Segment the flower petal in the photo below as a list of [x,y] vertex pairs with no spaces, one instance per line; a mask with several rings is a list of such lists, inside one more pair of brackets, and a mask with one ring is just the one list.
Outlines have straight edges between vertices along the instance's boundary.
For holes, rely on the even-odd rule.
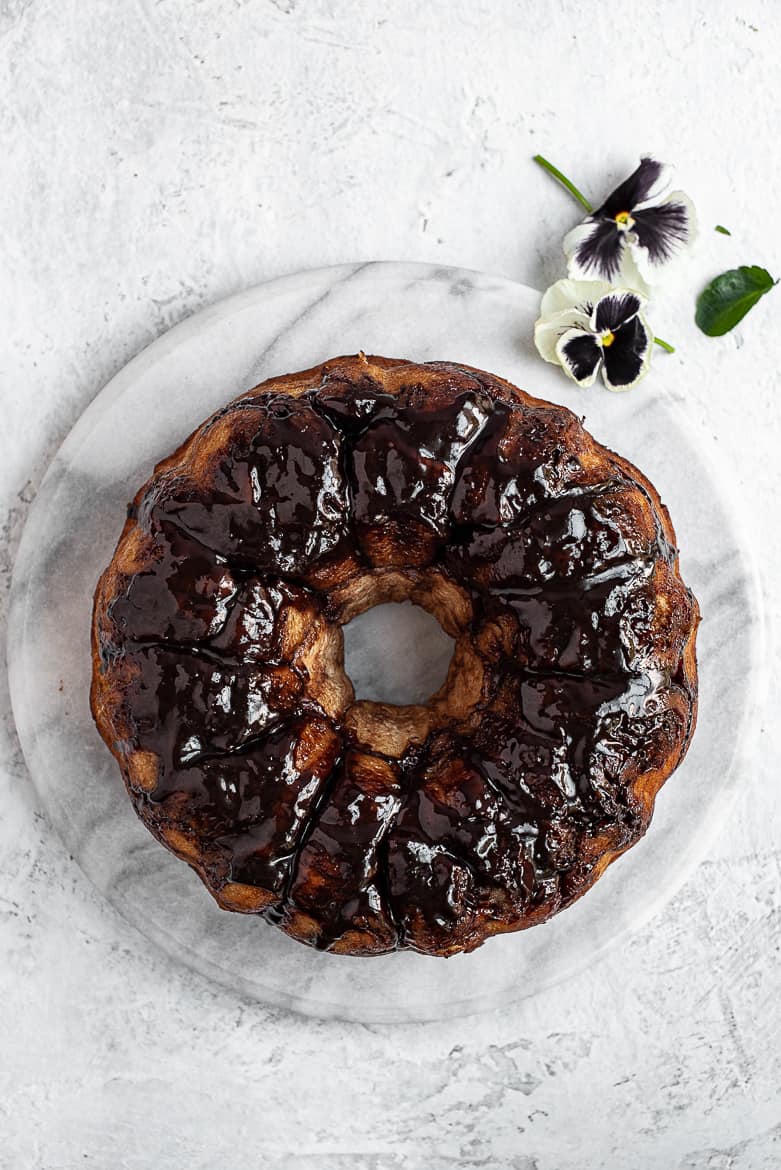
[[673,202],[683,205],[687,211],[688,219],[688,236],[685,247],[690,247],[698,237],[699,231],[698,217],[694,203],[686,193],[680,190],[675,190],[666,197],[665,202]]
[[645,261],[645,254],[639,246],[629,241],[622,254],[620,272],[615,283],[622,288],[638,291],[646,300],[650,292],[649,276],[658,276],[658,271],[654,273],[649,273],[649,267]]
[[671,187],[674,173],[674,168],[668,164],[656,163],[660,168],[657,178],[645,198],[638,201],[634,206],[633,213],[646,207],[662,201],[668,197],[668,193]]
[[687,245],[693,236],[694,212],[691,202],[682,192],[676,192],[673,196],[656,206],[638,210],[635,215],[633,231],[641,248],[647,252],[649,261],[653,264],[659,265],[671,259],[673,255]]
[[603,359],[603,349],[592,332],[572,328],[560,337],[556,350],[559,361],[565,373],[581,387],[587,388],[593,385]]
[[670,168],[650,157],[643,157],[637,169],[609,195],[603,204],[596,210],[595,215],[612,221],[622,212],[632,212],[641,205],[649,201],[659,198],[669,181]]
[[616,288],[604,296],[598,301],[594,308],[591,319],[591,327],[598,333],[609,331],[614,332],[639,313],[645,303],[645,298],[637,292],[626,289]]
[[596,281],[577,281],[569,279],[563,279],[556,282],[548,288],[543,296],[540,309],[541,318],[577,307],[582,309],[584,317],[588,318],[594,303],[609,290],[610,286],[606,282]]
[[567,331],[573,328],[588,330],[588,317],[579,308],[570,308],[560,312],[554,313],[549,316],[541,316],[536,322],[534,328],[534,337],[535,345],[540,355],[544,360],[559,365],[559,359],[556,349],[560,337]]
[[622,253],[624,249],[624,233],[620,232],[614,221],[589,217],[569,232],[564,238],[563,247],[568,260],[568,274],[572,279],[581,281],[598,278],[611,283],[620,270]]
[[644,377],[650,367],[653,338],[647,323],[640,313],[615,331],[613,343],[604,350],[604,363],[602,369],[602,375],[605,386],[612,391],[624,391],[629,389]]

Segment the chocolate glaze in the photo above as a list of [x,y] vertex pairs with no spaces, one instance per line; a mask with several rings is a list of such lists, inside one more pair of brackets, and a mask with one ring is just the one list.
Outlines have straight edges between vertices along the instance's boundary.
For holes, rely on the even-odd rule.
[[340,464],[338,434],[307,400],[271,393],[245,409],[249,424],[246,436],[219,462],[206,486],[174,475],[151,493],[142,510],[141,523],[155,527],[170,522],[221,555],[256,572],[295,574],[333,549],[346,534],[348,523],[348,489]]
[[[126,664],[125,714],[132,747],[159,757],[157,787],[134,795],[141,814],[151,825],[186,824],[207,844],[215,874],[268,892],[266,916],[313,946],[375,953],[404,946],[441,953],[478,945],[488,923],[547,917],[581,890],[600,854],[636,841],[648,821],[627,780],[662,763],[689,736],[692,697],[681,688],[680,659],[684,634],[665,642],[653,622],[660,573],[669,586],[674,558],[646,493],[617,466],[592,474],[574,454],[578,420],[557,408],[513,402],[486,377],[440,365],[441,379],[389,395],[370,376],[350,380],[335,371],[300,399],[273,393],[241,404],[241,423],[203,483],[175,470],[154,481],[138,506],[138,523],[152,552],[109,607],[110,635],[103,634],[102,651]],[[351,745],[348,733],[308,692],[308,675],[295,653],[322,610],[322,585],[312,586],[312,566],[356,551],[365,568],[434,565],[473,598],[473,636],[496,620],[512,633],[486,660],[482,696],[469,719],[437,731],[399,759],[381,759]],[[675,576],[677,613],[694,621],[692,597]]]
[[379,850],[397,818],[401,802],[400,776],[397,768],[376,758],[350,751],[334,776],[331,790],[318,818],[299,855],[294,878],[288,892],[284,914],[293,933],[308,935],[309,921],[314,920],[315,932],[311,939],[322,947],[332,946],[347,936],[353,936],[364,950],[382,951],[394,949],[399,941],[379,872],[381,862]]
[[237,584],[226,562],[170,524],[160,526],[151,541],[152,548],[148,567],[131,577],[125,593],[114,600],[111,607],[111,617],[123,635],[131,639],[156,638],[169,641],[196,641],[207,637],[221,628],[237,592]]
[[497,902],[520,912],[534,890],[536,878],[533,854],[535,827],[507,803],[488,779],[470,744],[445,736],[442,741],[432,745],[410,788],[408,797],[388,838],[388,858],[390,902],[406,943],[424,950],[433,935],[444,948],[454,933],[468,945],[481,917]]

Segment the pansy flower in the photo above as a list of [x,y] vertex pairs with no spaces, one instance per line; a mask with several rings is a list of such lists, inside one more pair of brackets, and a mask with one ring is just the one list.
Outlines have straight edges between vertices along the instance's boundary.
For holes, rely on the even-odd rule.
[[544,294],[534,334],[535,344],[541,356],[547,361],[560,365],[568,377],[584,388],[592,386],[600,372],[606,387],[613,391],[628,390],[644,376],[650,365],[654,336],[643,315],[646,297],[632,289],[612,287],[604,282],[582,282],[565,279],[557,282]]
[[646,290],[654,281],[660,268],[690,243],[696,234],[696,214],[690,199],[680,190],[665,195],[669,182],[670,169],[651,157],[643,157],[636,171],[612,192],[600,207],[590,214],[565,237],[563,246],[568,259],[568,274],[575,280],[603,280]]

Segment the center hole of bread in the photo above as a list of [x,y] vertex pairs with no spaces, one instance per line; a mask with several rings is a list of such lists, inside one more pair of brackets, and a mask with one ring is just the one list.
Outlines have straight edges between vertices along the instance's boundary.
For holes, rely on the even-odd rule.
[[354,687],[356,699],[373,701],[402,706],[423,703],[440,688],[445,681],[453,654],[454,640],[446,634],[435,617],[411,602],[378,604],[355,618],[344,627],[345,669]]

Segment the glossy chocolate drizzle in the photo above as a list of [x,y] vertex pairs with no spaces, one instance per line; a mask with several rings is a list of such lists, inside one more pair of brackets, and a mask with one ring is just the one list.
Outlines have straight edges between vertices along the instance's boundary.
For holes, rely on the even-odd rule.
[[[312,945],[374,954],[404,946],[436,953],[472,948],[490,932],[545,918],[579,894],[601,854],[629,846],[645,829],[647,817],[629,782],[659,766],[688,739],[692,702],[679,671],[682,645],[693,619],[692,598],[674,571],[675,558],[646,490],[613,462],[595,479],[576,454],[580,423],[562,409],[511,401],[490,377],[439,364],[436,385],[414,381],[392,396],[368,375],[353,379],[327,369],[320,387],[299,397],[263,393],[232,408],[242,421],[206,483],[172,471],[153,482],[137,505],[138,523],[154,552],[109,608],[112,636],[101,648],[106,656],[122,656],[131,674],[125,703],[133,729],[130,747],[159,757],[157,787],[133,795],[140,813],[153,830],[182,825],[207,845],[210,880],[258,887],[267,892],[264,915]],[[492,623],[502,630],[501,651],[484,652],[485,681],[478,707],[392,759],[352,740],[343,717],[328,713],[310,692],[308,670],[292,650],[298,633],[324,620],[330,570],[351,561],[354,572],[434,568],[470,594],[475,645]],[[657,597],[665,589],[677,622],[660,630]]]

